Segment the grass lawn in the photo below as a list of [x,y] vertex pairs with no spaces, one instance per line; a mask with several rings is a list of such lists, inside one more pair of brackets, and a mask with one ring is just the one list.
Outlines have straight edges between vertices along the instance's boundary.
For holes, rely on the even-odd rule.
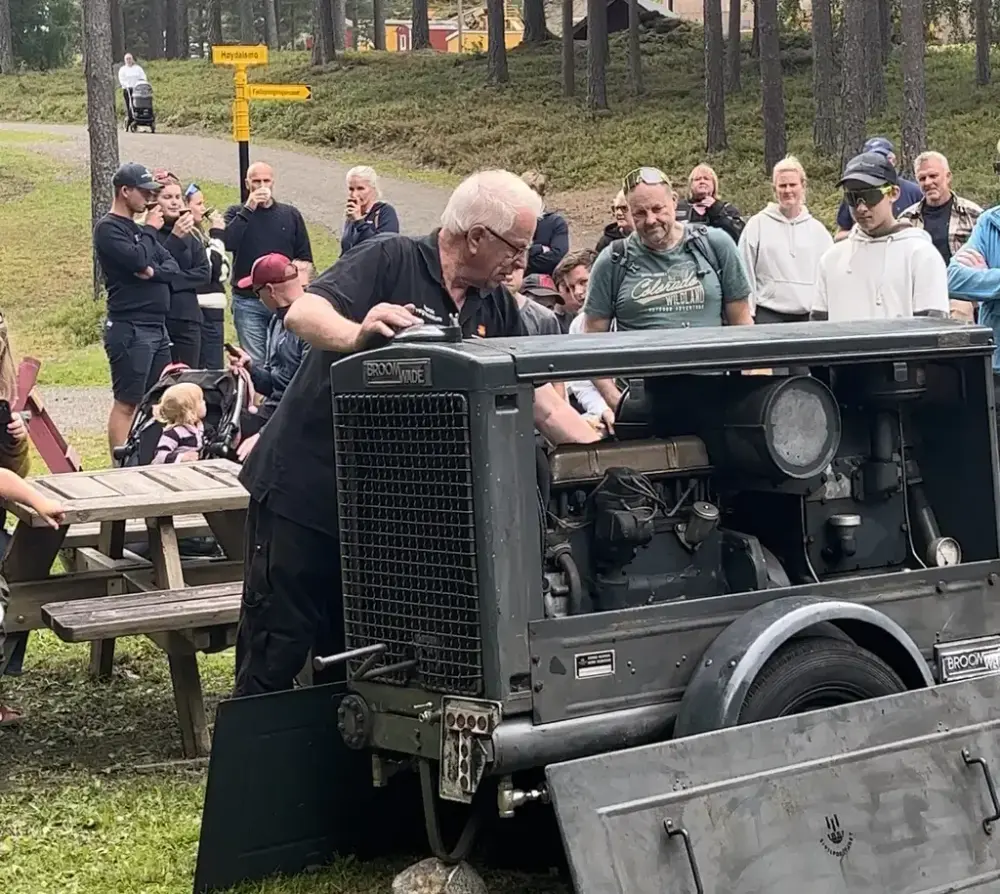
[[[509,53],[510,84],[500,89],[486,87],[485,58],[431,53],[348,53],[324,69],[312,69],[306,53],[272,53],[273,64],[249,70],[251,81],[310,83],[315,99],[309,103],[255,103],[252,110],[253,134],[258,138],[297,143],[349,157],[361,153],[415,168],[462,174],[483,166],[503,166],[518,171],[535,166],[549,173],[558,191],[589,189],[611,183],[636,164],[656,164],[680,179],[705,155],[701,32],[685,28],[672,35],[644,34],[642,42],[647,93],[640,101],[628,97],[624,35],[613,35],[608,93],[612,114],[593,118],[582,107],[586,84],[585,51],[579,47],[577,63],[578,100],[561,98],[559,43],[537,48],[520,47]],[[927,57],[928,144],[951,157],[957,191],[985,204],[995,200],[997,181],[992,169],[995,142],[1000,134],[1000,79],[984,89],[975,87],[973,54],[970,47],[934,48]],[[231,71],[204,61],[142,62],[155,89],[158,114],[164,129],[194,128],[224,136],[230,133]],[[752,213],[770,198],[763,170],[759,89],[753,64],[747,59],[744,71],[745,92],[727,101],[729,150],[709,158],[720,172],[725,196]],[[0,78],[0,119],[83,122],[86,114],[81,68]],[[838,160],[817,157],[811,147],[813,108],[810,66],[788,60],[785,82],[789,150],[800,155],[812,179],[810,206],[828,224],[835,208]],[[889,67],[887,113],[869,123],[869,133],[885,132],[899,142],[902,104],[898,58]],[[597,215],[604,215],[610,198],[603,189],[594,193]]]
[[[0,679],[0,698],[30,715],[20,731],[0,730],[0,891],[29,894],[191,894],[205,783],[205,770],[188,765],[162,766],[182,756],[166,658],[150,641],[135,637],[118,641],[113,679],[99,684],[87,678],[88,647],[62,643],[49,631],[32,633],[23,677]],[[394,875],[412,860],[363,865],[346,859],[322,872],[241,887],[238,894],[386,894]],[[232,689],[233,653],[198,656],[209,711]],[[568,894],[568,889],[552,878],[495,873],[487,876],[492,894]],[[88,469],[108,465],[104,435],[67,434]],[[33,453],[33,469],[44,471],[44,463]]]
[[[0,131],[0,306],[8,320],[15,356],[33,356],[42,361],[40,381],[43,385],[107,385],[110,381],[106,357],[100,339],[104,303],[92,299],[89,173],[60,163],[39,152],[31,152],[25,144],[39,141],[39,135]],[[339,252],[339,239],[323,226],[311,222],[310,233],[319,271],[332,262]],[[209,203],[221,208],[239,199],[235,189],[218,183],[201,182]]]

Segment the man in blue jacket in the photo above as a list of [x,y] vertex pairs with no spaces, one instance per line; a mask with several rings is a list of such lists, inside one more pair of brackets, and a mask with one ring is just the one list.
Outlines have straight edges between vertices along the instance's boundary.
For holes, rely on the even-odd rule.
[[995,383],[1000,375],[1000,205],[981,213],[969,239],[961,249],[953,255],[948,267],[948,280],[949,294],[957,298],[979,303],[979,323],[993,329],[998,346],[994,353],[993,364]]

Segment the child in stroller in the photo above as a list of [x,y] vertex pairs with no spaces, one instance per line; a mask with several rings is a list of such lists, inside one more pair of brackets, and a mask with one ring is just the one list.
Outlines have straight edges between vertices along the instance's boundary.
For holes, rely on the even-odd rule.
[[147,81],[140,81],[127,91],[126,120],[126,129],[136,133],[139,127],[146,127],[154,134],[156,130],[156,119],[153,101],[153,89]]
[[198,384],[184,382],[169,387],[163,394],[160,401],[153,408],[153,418],[164,427],[151,463],[156,464],[183,462],[197,460],[204,441],[204,421],[207,411],[204,393]]
[[[248,411],[252,393],[243,376],[231,370],[193,370],[182,364],[171,364],[166,367],[158,383],[146,394],[137,411],[125,444],[115,448],[114,459],[117,466],[147,465],[153,463],[165,428],[164,422],[171,424],[163,410],[164,396],[176,386],[194,385],[200,390],[204,404],[201,442],[195,459],[222,458],[238,461],[236,449],[240,434],[241,420]],[[222,552],[213,537],[190,537],[181,539],[179,543],[181,554],[187,556],[218,557]],[[148,555],[148,544],[131,544],[130,549],[138,555]]]
[[153,462],[164,428],[163,422],[157,419],[154,408],[161,403],[167,390],[179,384],[194,384],[202,391],[205,405],[204,430],[203,440],[197,458],[224,458],[236,461],[236,445],[240,432],[241,418],[248,410],[249,394],[244,378],[231,370],[193,370],[181,364],[171,364],[166,367],[159,381],[145,396],[137,411],[125,444],[114,449],[114,458],[118,466],[146,465]]

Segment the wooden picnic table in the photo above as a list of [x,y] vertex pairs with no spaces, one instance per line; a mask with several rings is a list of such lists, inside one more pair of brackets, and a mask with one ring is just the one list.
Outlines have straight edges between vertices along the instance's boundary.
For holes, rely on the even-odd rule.
[[[19,520],[1,570],[11,587],[11,602],[7,618],[9,631],[43,627],[41,606],[47,604],[125,592],[126,588],[161,592],[181,590],[193,584],[219,583],[217,570],[206,578],[186,580],[173,517],[201,513],[230,562],[224,564],[237,581],[241,576],[242,541],[249,496],[238,480],[239,465],[227,460],[215,459],[187,463],[142,466],[51,475],[31,479],[32,485],[67,511],[63,525],[54,530],[30,508],[6,501],[3,506]],[[197,663],[198,642],[188,630],[150,631],[149,636],[167,653],[186,753],[208,753],[208,736]],[[51,576],[51,570],[71,524],[96,523],[101,525],[99,551],[109,559],[104,570]],[[126,523],[143,518],[148,530],[152,576],[128,573],[128,563],[123,561]],[[99,674],[111,673],[114,639],[94,642],[90,667]],[[94,590],[104,583],[127,577],[118,589]]]

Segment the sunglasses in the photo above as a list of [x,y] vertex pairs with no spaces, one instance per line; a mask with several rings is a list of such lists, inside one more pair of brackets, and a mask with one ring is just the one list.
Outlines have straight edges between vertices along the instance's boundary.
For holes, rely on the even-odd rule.
[[862,190],[845,190],[844,195],[845,201],[849,207],[854,208],[863,203],[866,207],[871,208],[877,205],[890,195],[894,187],[891,185],[880,186]]
[[184,195],[185,199],[189,199],[195,194],[201,192],[200,187],[196,183],[192,183],[184,190]]
[[623,191],[627,194],[643,183],[651,185],[669,184],[669,179],[660,169],[653,167],[639,167],[628,173],[623,180],[622,185]]
[[613,204],[611,207],[612,213],[615,214],[619,212],[623,213],[623,214],[628,212],[628,208],[627,204]]

